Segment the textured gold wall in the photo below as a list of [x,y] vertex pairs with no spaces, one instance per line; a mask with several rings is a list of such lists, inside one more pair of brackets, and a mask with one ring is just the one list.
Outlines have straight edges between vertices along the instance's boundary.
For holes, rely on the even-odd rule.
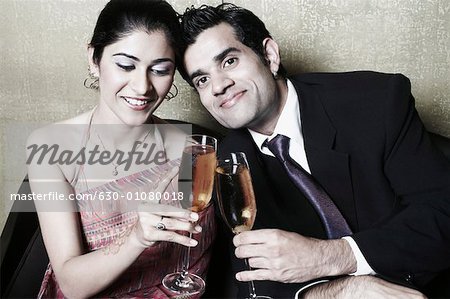
[[[450,1],[445,0],[236,0],[231,2],[249,8],[264,20],[275,38],[280,44],[284,63],[289,72],[308,71],[341,71],[367,69],[385,72],[401,72],[411,79],[417,107],[428,129],[450,137],[450,88],[449,84],[450,72]],[[97,101],[95,93],[85,90],[82,83],[87,73],[86,48],[96,17],[107,0],[2,0],[0,6],[1,49],[0,76],[0,195],[4,198],[16,191],[25,172],[22,148],[14,148],[10,139],[21,134],[12,130],[20,124],[32,122],[48,123],[75,115],[92,107]],[[201,107],[191,89],[177,76],[176,81],[180,89],[179,96],[161,107],[158,114],[163,117],[187,120],[210,127],[217,126]],[[222,1],[169,0],[180,13],[189,5],[197,6],[202,3],[218,4]],[[5,215],[8,208],[0,199],[0,207]],[[0,229],[5,218],[0,214]],[[17,152],[17,160],[10,153]]]

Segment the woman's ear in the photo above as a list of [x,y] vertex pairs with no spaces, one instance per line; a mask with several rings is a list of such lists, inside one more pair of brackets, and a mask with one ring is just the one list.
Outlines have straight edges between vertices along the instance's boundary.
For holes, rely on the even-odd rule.
[[265,53],[265,57],[268,62],[269,62],[270,71],[274,74],[278,72],[280,64],[280,57],[278,44],[271,38],[265,38],[263,41],[263,46]]
[[89,69],[89,73],[96,77],[99,77],[99,68],[97,64],[94,60],[94,48],[90,46],[88,46],[88,57]]

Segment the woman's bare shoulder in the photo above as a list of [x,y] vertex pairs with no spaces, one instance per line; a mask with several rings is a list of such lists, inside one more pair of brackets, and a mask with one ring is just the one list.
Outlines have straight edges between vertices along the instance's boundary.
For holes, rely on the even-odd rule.
[[184,146],[185,138],[187,135],[185,132],[176,126],[165,121],[161,119],[155,117],[154,123],[158,125],[158,129],[161,133],[167,155],[169,159],[173,159],[180,158],[182,154]]
[[29,136],[27,142],[27,146],[34,144],[41,144],[54,145],[54,144],[66,149],[72,149],[79,145],[79,140],[80,143],[89,121],[91,112],[89,111],[72,118],[56,122],[34,130]]
[[55,124],[59,124],[76,125],[84,125],[89,124],[92,114],[92,110],[90,110],[71,118],[56,122]]

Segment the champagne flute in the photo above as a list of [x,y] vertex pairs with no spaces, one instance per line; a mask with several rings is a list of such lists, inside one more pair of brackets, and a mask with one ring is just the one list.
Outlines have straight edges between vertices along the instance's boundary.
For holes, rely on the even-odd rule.
[[[180,190],[183,194],[182,206],[196,212],[200,212],[206,208],[209,204],[211,199],[213,187],[215,170],[217,161],[216,159],[217,141],[215,138],[205,135],[187,135],[180,168],[178,185]],[[203,279],[196,274],[188,272],[190,260],[190,251],[191,247],[186,247],[184,252],[182,267],[180,272],[171,273],[165,276],[162,282],[165,288],[176,294],[192,295],[201,293],[205,287],[205,283]],[[188,236],[192,239],[192,232]]]
[[[230,156],[223,160],[219,160],[216,169],[216,190],[219,207],[222,217],[234,234],[238,234],[244,231],[248,231],[252,229],[255,219],[257,210],[251,177],[249,168],[245,153],[241,152],[231,153]],[[253,281],[249,281],[249,295],[248,299],[273,299],[270,297],[257,295]],[[251,271],[251,268],[248,263],[248,259],[244,259],[247,266]]]

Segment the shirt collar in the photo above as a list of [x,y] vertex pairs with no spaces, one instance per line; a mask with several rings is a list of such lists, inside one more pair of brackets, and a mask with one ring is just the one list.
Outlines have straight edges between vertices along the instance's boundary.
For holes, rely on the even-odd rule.
[[285,104],[279,117],[273,133],[270,136],[259,133],[250,129],[248,129],[252,137],[260,150],[264,150],[263,144],[267,139],[271,139],[278,134],[284,135],[296,141],[301,139],[301,123],[299,105],[298,96],[294,86],[293,85],[290,80],[287,80],[288,93],[287,100]]

